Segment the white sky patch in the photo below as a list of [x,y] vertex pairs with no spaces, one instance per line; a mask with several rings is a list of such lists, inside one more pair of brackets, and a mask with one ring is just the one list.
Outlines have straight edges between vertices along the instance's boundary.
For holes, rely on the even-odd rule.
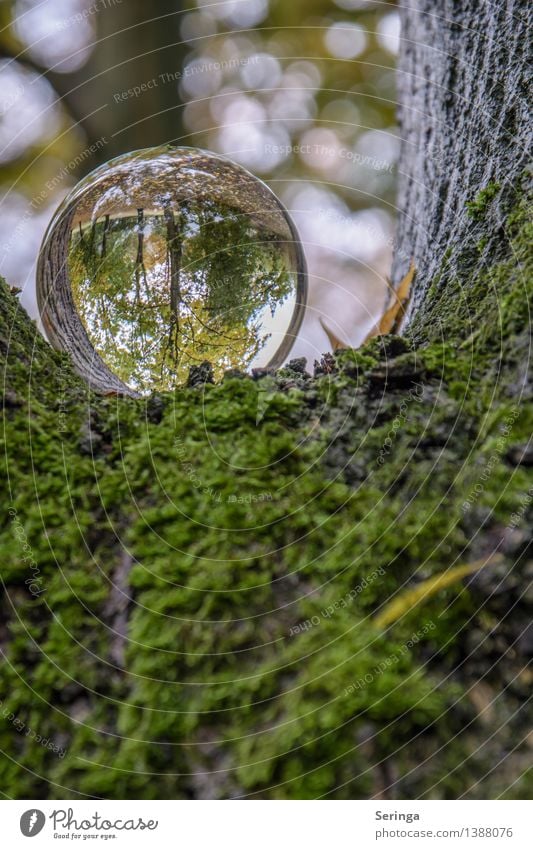
[[316,113],[316,106],[313,92],[304,91],[296,89],[281,89],[273,94],[268,105],[268,116],[275,121],[281,121],[288,132],[300,132],[312,123]]
[[91,51],[91,45],[95,37],[95,15],[99,13],[87,14],[88,4],[82,0],[17,0],[15,7],[15,30],[20,39],[28,45],[32,56],[47,66],[55,66],[54,70],[62,72],[70,72],[82,67]]
[[300,156],[304,162],[314,168],[325,172],[337,169],[339,163],[340,143],[337,134],[332,130],[320,127],[316,127],[309,130],[302,135],[299,142],[300,146]]
[[53,136],[58,131],[60,110],[56,103],[56,97],[52,88],[46,80],[35,73],[22,68],[18,63],[3,59],[0,63],[0,71],[2,82],[0,89],[0,163],[13,160],[30,146]]
[[273,357],[284,338],[293,313],[296,301],[296,296],[294,292],[275,310],[273,317],[269,306],[265,305],[258,318],[258,322],[260,329],[259,335],[262,336],[266,333],[271,334],[270,337],[251,363],[249,368],[256,368],[265,367]]
[[196,0],[196,5],[225,24],[235,28],[246,28],[255,26],[262,22],[267,15],[269,10],[269,4],[268,0],[219,0],[219,2],[213,2],[213,0]]
[[181,89],[185,96],[185,100],[189,97],[203,97],[211,95],[219,89],[222,79],[222,73],[219,62],[212,57],[207,55],[204,57],[195,59],[185,65],[181,85]]
[[8,198],[0,200],[0,213],[2,217],[2,243],[0,243],[0,273],[12,285],[23,289],[20,298],[22,304],[32,318],[38,318],[35,287],[35,272],[36,260],[44,233],[56,204],[57,197],[52,205],[43,205],[38,212],[32,210],[28,198],[16,193],[11,193]]
[[281,80],[282,76],[282,70],[280,62],[274,57],[265,53],[260,53],[250,56],[247,63],[242,66],[240,72],[242,81],[246,88],[253,89],[273,88],[277,87]]
[[349,22],[337,22],[330,26],[327,31],[324,39],[326,48],[331,55],[337,58],[344,59],[352,59],[362,54],[366,50],[367,41],[365,30],[357,24]]
[[401,30],[400,18],[398,13],[394,12],[379,19],[377,27],[377,38],[379,45],[385,49],[393,55],[397,55],[399,51]]
[[217,32],[217,24],[213,16],[210,15],[207,9],[204,11],[191,12],[183,16],[180,28],[180,34],[184,41],[189,42],[196,39],[212,35]]
[[284,126],[269,123],[264,105],[258,99],[245,95],[237,95],[226,100],[223,108],[218,107],[222,126],[216,133],[215,145],[218,150],[255,172],[262,173],[270,170],[281,162],[287,157],[286,149],[290,144],[290,137]]
[[373,157],[376,161],[373,166],[375,167],[381,163],[392,165],[397,161],[399,156],[400,142],[396,134],[392,132],[388,133],[376,130],[370,130],[361,134],[356,143],[356,151],[365,156]]

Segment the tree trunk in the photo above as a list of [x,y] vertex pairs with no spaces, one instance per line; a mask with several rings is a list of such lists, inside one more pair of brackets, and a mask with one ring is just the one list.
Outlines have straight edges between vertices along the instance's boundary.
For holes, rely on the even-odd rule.
[[137,209],[137,250],[135,266],[136,294],[136,304],[140,305],[141,289],[141,279],[143,280],[146,296],[146,272],[144,264],[144,209]]
[[106,255],[107,251],[107,237],[109,232],[110,226],[110,216],[106,213],[104,220],[104,226],[102,235],[101,256],[103,259]]
[[270,378],[230,376],[219,385],[204,383],[208,369],[193,372],[187,388],[146,399],[98,396],[75,375],[68,357],[49,349],[5,286],[1,290],[0,342],[4,368],[6,503],[0,546],[3,578],[0,740],[3,791],[13,798],[225,798],[238,796],[270,798],[530,798],[531,657],[531,449],[527,444],[532,426],[530,363],[531,249],[524,188],[523,76],[527,41],[516,38],[532,15],[525,3],[483,4],[439,2],[405,10],[399,105],[403,137],[397,277],[413,255],[417,269],[413,304],[405,336],[376,339],[364,348],[325,357],[311,379],[297,361]]
[[164,216],[166,225],[168,258],[170,283],[170,304],[171,314],[177,325],[179,318],[179,309],[181,297],[180,286],[182,253],[181,234],[181,213],[178,211],[178,225],[176,225],[174,213],[170,206],[166,206],[164,210]]
[[104,138],[105,144],[96,151],[92,167],[120,154],[134,150],[179,141],[182,133],[181,106],[177,90],[181,76],[184,50],[179,31],[181,16],[173,0],[158,0],[157,6],[138,0],[128,0],[121,3],[112,3],[97,15],[98,43],[87,64],[74,74],[49,74],[51,81],[75,119],[80,121],[91,142]]
[[[400,211],[393,279],[397,282],[407,271],[412,257],[419,272],[411,311],[419,313],[417,327],[429,315],[451,276],[483,273],[501,252],[509,249],[501,230],[518,183],[530,160],[532,135],[528,94],[531,59],[530,42],[531,8],[522,0],[506,0],[500,3],[480,3],[476,0],[438,0],[410,0],[400,6],[402,17],[402,48],[398,76],[399,119],[402,150],[399,168],[398,204]],[[428,298],[428,289],[440,274],[448,254],[447,272]],[[433,331],[420,331],[422,336],[432,335]],[[486,222],[479,222],[486,212]]]

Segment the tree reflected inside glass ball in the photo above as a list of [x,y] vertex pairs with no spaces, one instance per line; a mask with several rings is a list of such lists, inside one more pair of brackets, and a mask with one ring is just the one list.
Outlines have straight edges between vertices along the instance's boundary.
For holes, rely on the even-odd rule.
[[79,183],[56,212],[43,242],[39,259],[37,281],[39,306],[45,330],[53,346],[70,353],[77,369],[95,389],[140,394],[172,388],[186,379],[190,367],[209,359],[217,379],[229,368],[278,367],[286,359],[301,323],[306,297],[305,263],[301,245],[288,213],[266,185],[238,165],[209,152],[189,148],[166,146],[122,155],[99,168]]

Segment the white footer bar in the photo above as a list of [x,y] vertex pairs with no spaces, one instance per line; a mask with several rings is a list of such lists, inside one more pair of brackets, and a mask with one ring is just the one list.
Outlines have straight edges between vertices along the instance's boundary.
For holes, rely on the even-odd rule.
[[372,801],[128,801],[9,801],[0,802],[1,844],[7,848],[23,846],[36,848],[76,844],[97,846],[136,847],[203,849],[322,849],[366,849],[371,846],[416,849],[505,847],[509,849],[531,849],[533,845],[533,803],[529,801],[376,802]]

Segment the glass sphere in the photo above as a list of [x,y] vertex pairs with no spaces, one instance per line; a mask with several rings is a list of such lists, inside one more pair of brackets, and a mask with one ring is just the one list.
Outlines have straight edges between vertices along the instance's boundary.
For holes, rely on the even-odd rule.
[[211,361],[216,379],[226,370],[280,366],[287,357],[302,321],[307,287],[303,251],[294,226],[286,210],[267,186],[242,167],[208,151],[168,145],[119,156],[86,176],[63,201],[50,224],[41,248],[37,273],[38,302],[44,328],[53,347],[69,352],[78,371],[98,390],[124,392],[135,395],[170,389],[187,378],[189,367]]

